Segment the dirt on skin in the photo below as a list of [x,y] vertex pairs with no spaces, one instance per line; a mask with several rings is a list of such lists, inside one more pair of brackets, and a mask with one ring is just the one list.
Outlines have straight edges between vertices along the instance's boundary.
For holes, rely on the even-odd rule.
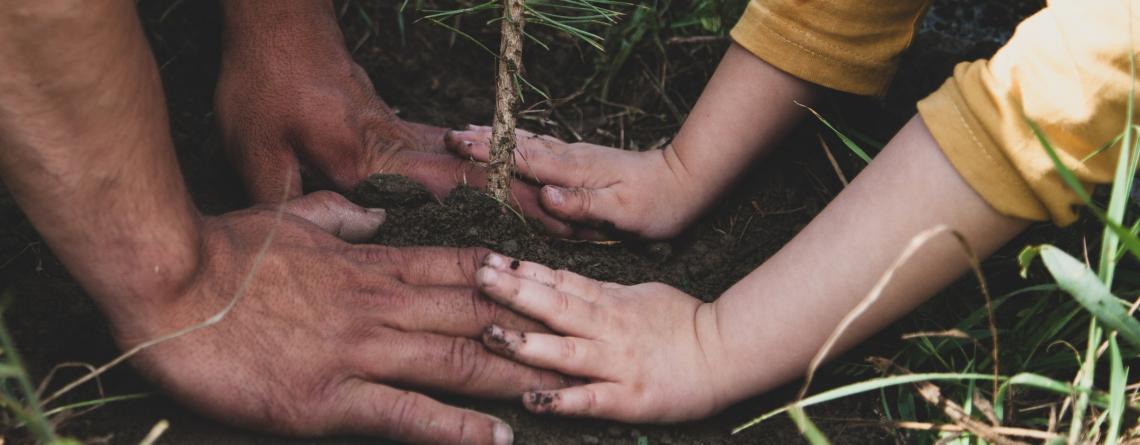
[[[626,242],[603,244],[554,240],[512,216],[503,217],[497,203],[470,189],[459,189],[439,203],[399,177],[369,182],[352,194],[357,202],[390,208],[388,220],[374,242],[400,246],[413,245],[481,246],[600,279],[629,284],[660,280],[709,301],[768,258],[806,224],[842,187],[815,136],[826,131],[808,121],[685,235],[667,243]],[[648,39],[636,43],[629,59],[614,76],[608,98],[582,86],[593,74],[596,52],[581,43],[534,28],[551,50],[527,46],[527,77],[558,101],[534,108],[542,99],[532,94],[522,108],[521,127],[565,138],[640,150],[659,146],[675,133],[729,43],[725,40],[694,44],[659,44]],[[399,2],[336,2],[350,50],[371,76],[380,95],[405,118],[448,127],[490,122],[493,100],[493,60],[476,46],[456,35],[398,12]],[[179,161],[197,206],[211,215],[247,205],[237,176],[227,164],[215,137],[211,98],[217,75],[220,27],[216,2],[139,1],[140,15],[161,69]],[[33,377],[39,382],[59,363],[104,363],[117,355],[103,317],[42,241],[4,189],[0,185],[0,289],[13,297],[4,315]],[[939,0],[933,11],[935,16],[905,57],[894,88],[882,102],[833,94],[819,109],[842,128],[857,129],[882,142],[914,113],[914,100],[938,87],[956,61],[984,57],[996,47],[990,31],[946,26],[984,12],[985,26],[1009,28],[1041,3],[1036,0],[1011,2]],[[790,401],[798,387],[795,383],[740,404],[711,419],[682,425],[648,426],[531,415],[516,401],[484,401],[438,395],[443,401],[491,413],[509,422],[522,444],[778,444],[803,442],[794,426],[782,415],[734,437],[727,431],[756,415]],[[172,425],[159,444],[385,443],[371,439],[294,440],[235,430],[192,414],[157,393],[145,399],[107,405],[89,413],[61,418],[60,432],[93,443],[137,443],[158,420],[167,419]],[[862,359],[869,355],[889,356],[903,347],[898,334],[949,323],[978,304],[976,283],[964,279],[923,308],[821,370],[813,387],[817,390],[875,375]],[[844,419],[885,420],[878,393],[871,393],[808,409],[824,432],[837,443],[902,443],[915,436],[857,425]],[[102,381],[105,395],[153,393],[154,389],[126,365],[107,374]],[[1015,247],[998,252],[986,265],[993,276],[1012,277]],[[452,24],[480,41],[494,42],[496,31],[477,19]],[[5,443],[26,443],[29,438],[8,419],[0,418]],[[839,166],[851,178],[863,163],[844,150],[836,150]],[[93,399],[101,393],[91,384],[69,397],[71,402]],[[989,283],[996,293],[1022,284],[1014,279]],[[1055,232],[1049,227],[1035,227],[1027,238],[1048,238]],[[74,379],[81,371],[70,369],[57,374],[55,383]],[[674,2],[670,15],[691,8],[686,2]],[[946,39],[966,41],[964,45],[945,45]],[[427,1],[427,9],[448,6]],[[811,265],[826,274],[829,265]],[[983,36],[970,45],[971,33]]]

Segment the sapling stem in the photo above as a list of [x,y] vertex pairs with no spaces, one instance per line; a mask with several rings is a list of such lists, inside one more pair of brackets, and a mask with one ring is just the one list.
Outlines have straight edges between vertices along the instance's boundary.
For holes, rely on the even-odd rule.
[[514,168],[513,154],[517,146],[515,113],[519,99],[515,87],[515,78],[520,74],[522,55],[522,43],[524,23],[524,0],[503,0],[503,19],[501,23],[501,38],[498,62],[496,92],[496,105],[492,130],[491,156],[488,177],[488,192],[496,199],[508,205],[511,201],[510,191]]

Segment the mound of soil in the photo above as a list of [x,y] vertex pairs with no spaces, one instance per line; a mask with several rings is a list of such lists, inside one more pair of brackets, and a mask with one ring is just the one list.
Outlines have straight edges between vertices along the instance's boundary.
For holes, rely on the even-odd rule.
[[761,214],[760,200],[772,206],[771,199],[752,200],[756,207],[739,215],[727,232],[719,228],[698,229],[680,241],[668,242],[621,241],[593,242],[551,238],[543,233],[539,224],[513,212],[506,212],[500,204],[482,191],[467,187],[456,188],[441,202],[435,202],[423,188],[398,175],[374,175],[361,184],[349,197],[364,207],[383,207],[388,209],[388,219],[372,242],[392,246],[425,246],[484,247],[525,260],[542,263],[554,268],[571,270],[596,279],[626,284],[656,281],[673,285],[708,302],[753,269],[758,262],[779,247],[779,243],[751,230],[763,228],[767,234],[784,231],[772,226],[788,226],[786,221],[775,222]]
[[[428,246],[485,247],[522,259],[573,271],[597,279],[627,284],[655,281],[667,283],[702,299],[712,300],[779,248],[782,240],[792,236],[825,204],[819,197],[792,192],[776,183],[788,184],[791,178],[767,171],[769,180],[752,181],[746,192],[729,197],[720,208],[677,241],[665,242],[620,241],[614,242],[586,242],[557,239],[543,234],[537,222],[524,220],[516,214],[505,211],[500,204],[482,191],[465,187],[455,189],[440,202],[430,201],[388,208],[388,219],[372,242],[391,246]],[[518,444],[629,444],[644,440],[651,444],[721,444],[792,443],[801,440],[795,427],[783,418],[765,423],[735,437],[727,434],[731,428],[788,398],[779,392],[740,405],[712,419],[683,425],[663,426],[632,426],[609,422],[534,416],[513,403],[453,399],[449,401],[501,417],[515,428]],[[407,180],[395,175],[373,175],[348,196],[356,203],[368,207],[394,202],[413,202],[425,192],[419,187],[406,188]],[[873,398],[853,398],[812,411],[824,418],[876,418]],[[823,425],[838,443],[876,443],[890,439],[884,431],[872,429],[851,429],[841,424]],[[838,383],[834,375],[824,375],[825,385]]]

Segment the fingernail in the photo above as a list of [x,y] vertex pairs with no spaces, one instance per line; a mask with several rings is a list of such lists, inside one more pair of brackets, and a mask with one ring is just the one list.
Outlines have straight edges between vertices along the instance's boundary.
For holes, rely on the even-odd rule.
[[487,256],[484,261],[485,265],[490,266],[497,269],[503,269],[506,265],[506,258],[500,255],[492,253]]
[[478,282],[484,285],[494,285],[497,280],[497,274],[495,270],[487,267],[484,267],[479,270],[476,277]]
[[509,445],[513,444],[513,432],[510,427],[503,423],[498,423],[494,426],[493,437],[494,445]]
[[560,394],[556,392],[537,391],[524,394],[524,403],[532,412],[541,413],[547,413],[553,411],[556,407],[560,399]]
[[513,331],[507,331],[496,325],[491,325],[484,329],[482,336],[483,343],[487,348],[506,356],[513,356],[519,347],[526,342],[526,337],[525,333]]
[[565,200],[564,194],[560,188],[549,186],[545,186],[543,190],[551,204],[558,206],[562,205]]
[[367,208],[366,211],[371,214],[383,216],[387,215],[386,214],[386,210],[382,208]]

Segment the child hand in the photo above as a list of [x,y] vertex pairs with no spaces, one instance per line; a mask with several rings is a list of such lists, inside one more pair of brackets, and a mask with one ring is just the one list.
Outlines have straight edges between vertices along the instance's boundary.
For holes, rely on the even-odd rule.
[[523,395],[523,403],[531,412],[607,418],[628,422],[671,422],[702,418],[717,412],[736,399],[730,393],[731,384],[722,374],[728,365],[717,329],[715,308],[660,282],[628,286],[596,281],[565,270],[555,271],[536,263],[522,262],[491,253],[476,274],[477,286],[492,299],[543,323],[566,336],[510,330],[493,324],[484,331],[483,342],[491,350],[528,365],[586,378],[589,383],[559,390],[532,391]]
[[[640,152],[622,150],[585,143],[567,143],[555,138],[518,130],[518,149],[514,160],[521,175],[544,186],[539,197],[540,204],[554,216],[576,224],[575,237],[589,239],[606,239],[614,234],[603,233],[609,228],[653,239],[669,238],[678,234],[698,216],[713,194],[704,190],[699,181],[692,178],[670,148]],[[459,154],[485,162],[489,160],[491,128],[471,126],[467,131],[450,131],[445,138],[448,147]]]

